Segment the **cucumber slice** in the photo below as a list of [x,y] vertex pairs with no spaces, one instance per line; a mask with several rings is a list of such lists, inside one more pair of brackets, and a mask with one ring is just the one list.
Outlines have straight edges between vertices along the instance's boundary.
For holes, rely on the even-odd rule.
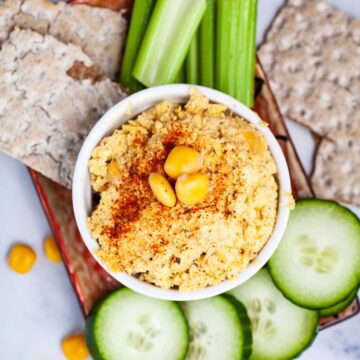
[[89,317],[86,324],[86,339],[91,354],[95,360],[165,360],[184,359],[188,346],[188,328],[186,320],[181,309],[177,303],[155,299],[138,294],[126,288],[122,288],[115,291],[103,300]]
[[252,355],[251,360],[285,360],[292,359],[298,355],[311,344],[317,333],[317,329],[319,318],[319,312],[302,308],[294,304],[284,297],[274,284],[266,268],[263,268],[255,275],[243,284],[236,288],[230,291],[233,296],[244,304],[251,320],[253,335]]
[[337,304],[331,307],[323,309],[320,309],[320,315],[323,316],[329,316],[336,315],[347,308],[355,299],[356,298],[358,289],[356,289],[344,300]]
[[287,228],[279,247],[269,262],[269,269],[274,282],[284,294],[288,298],[296,304],[309,308],[318,309],[330,307],[346,298],[352,290],[359,285],[360,275],[360,221],[350,210],[334,202],[316,199],[308,199],[297,202],[295,209],[291,212]]
[[221,359],[232,360],[246,360],[250,358],[252,338],[249,319],[247,315],[245,307],[231,296],[227,295],[222,295],[203,300],[187,302],[181,304],[188,320],[190,328],[190,342],[189,349],[186,360],[217,360]]

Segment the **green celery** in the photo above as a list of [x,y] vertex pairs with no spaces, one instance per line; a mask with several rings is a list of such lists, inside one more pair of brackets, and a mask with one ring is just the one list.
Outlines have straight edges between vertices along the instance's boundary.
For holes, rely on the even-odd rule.
[[130,26],[123,59],[120,74],[120,82],[133,93],[145,87],[135,79],[132,74],[133,68],[139,49],[150,19],[155,2],[155,0],[135,0],[131,18]]
[[207,8],[200,24],[199,33],[199,47],[200,69],[200,84],[204,86],[211,87],[215,87],[215,20],[216,22],[215,13],[215,0],[207,0]]
[[235,80],[236,67],[239,66],[240,56],[239,31],[240,19],[240,7],[242,0],[219,0],[217,3],[217,36],[216,67],[216,88],[232,96],[235,96],[236,78]]
[[236,78],[237,83],[236,88],[236,93],[235,97],[248,106],[252,108],[254,101],[254,89],[256,54],[256,32],[257,10],[257,0],[242,0],[241,9],[240,32],[240,41],[241,51],[240,63],[237,69],[238,71]]
[[183,64],[183,65],[180,69],[180,70],[176,76],[173,82],[176,83],[181,84],[186,82],[185,77],[185,64]]
[[190,84],[199,84],[199,58],[198,37],[198,32],[196,32],[190,44],[190,46],[187,54],[185,60],[186,78],[186,82]]
[[255,55],[256,47],[255,43],[256,27],[257,0],[219,0],[217,10],[217,42],[216,65],[216,88],[234,97],[249,107],[253,106],[255,67]]
[[206,8],[206,0],[158,0],[156,4],[137,58],[133,72],[133,76],[143,84],[148,87],[173,82],[179,71],[183,63],[191,41],[198,27]]

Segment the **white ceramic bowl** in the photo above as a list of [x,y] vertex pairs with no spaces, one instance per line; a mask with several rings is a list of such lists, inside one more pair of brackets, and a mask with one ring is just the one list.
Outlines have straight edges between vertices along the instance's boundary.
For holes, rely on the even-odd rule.
[[[124,285],[139,293],[156,298],[169,300],[184,301],[208,298],[225,292],[243,283],[265,265],[278,246],[285,230],[289,215],[289,194],[291,190],[290,179],[287,165],[282,152],[274,136],[268,128],[261,124],[261,120],[257,114],[233,98],[221,92],[205,87],[181,84],[154,87],[141,91],[126,98],[110,109],[95,125],[84,142],[78,157],[73,178],[73,189],[72,196],[76,221],[81,234],[86,245],[95,258],[107,272]],[[92,210],[92,194],[88,164],[92,151],[104,137],[111,134],[115,129],[120,128],[122,124],[161,101],[168,100],[181,103],[185,103],[189,97],[189,89],[195,87],[213,102],[223,104],[235,113],[252,123],[266,138],[271,152],[277,165],[279,189],[279,201],[276,222],[271,237],[256,258],[244,271],[240,273],[237,279],[232,281],[226,280],[214,286],[209,286],[204,289],[188,292],[180,292],[176,290],[165,290],[124,273],[115,273],[108,269],[104,263],[97,257],[94,251],[98,247],[98,243],[91,237],[86,224],[86,220]]]

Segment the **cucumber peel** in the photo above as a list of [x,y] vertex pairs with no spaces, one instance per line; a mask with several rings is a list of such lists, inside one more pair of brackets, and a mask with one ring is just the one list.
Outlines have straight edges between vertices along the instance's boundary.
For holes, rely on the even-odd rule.
[[277,288],[273,282],[266,268],[263,268],[255,275],[243,284],[234,289],[229,292],[245,306],[251,322],[253,334],[252,356],[251,360],[271,360],[275,359],[282,360],[293,359],[306,349],[313,341],[317,334],[317,329],[319,318],[319,312],[302,308],[287,300]]
[[242,354],[242,360],[250,359],[252,351],[252,345],[253,341],[251,327],[251,322],[247,312],[246,307],[231,294],[222,294],[223,297],[233,305],[237,312],[239,318],[242,325],[242,334],[243,340],[242,349],[243,347]]
[[190,342],[189,349],[186,360],[196,360],[200,359],[205,360],[219,359],[234,360],[246,360],[250,359],[252,339],[250,323],[245,307],[233,297],[229,295],[221,295],[202,300],[181,303],[188,320],[190,329]]
[[159,300],[138,294],[124,287],[113,292],[101,301],[87,319],[85,333],[89,350],[94,360],[127,360],[131,359],[164,360],[184,360],[188,347],[188,325],[180,306],[175,302]]
[[321,316],[331,316],[336,315],[347,308],[356,298],[357,296],[358,289],[356,288],[348,297],[339,303],[331,307],[322,309],[319,310]]
[[300,306],[313,309],[321,309],[331,307],[346,298],[353,289],[359,286],[360,274],[360,221],[350,210],[333,201],[314,199],[305,199],[297,202],[295,209],[291,212],[286,231],[280,244],[269,262],[269,269],[274,282],[286,297]]

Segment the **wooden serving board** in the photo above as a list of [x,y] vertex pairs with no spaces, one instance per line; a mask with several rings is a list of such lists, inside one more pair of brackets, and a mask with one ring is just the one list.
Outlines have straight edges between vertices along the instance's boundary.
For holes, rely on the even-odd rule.
[[[88,315],[96,301],[113,289],[121,285],[101,268],[95,261],[83,242],[75,222],[70,191],[55,183],[31,169],[29,169],[37,192],[62,253],[63,259],[84,315]],[[263,120],[269,123],[271,129],[278,140],[287,160],[291,175],[293,193],[296,198],[313,197],[314,194],[294,147],[264,72],[258,61],[256,72],[256,99],[254,108]],[[335,317],[321,318],[321,329],[330,326],[347,319],[360,312],[359,300],[357,300],[343,312]]]

